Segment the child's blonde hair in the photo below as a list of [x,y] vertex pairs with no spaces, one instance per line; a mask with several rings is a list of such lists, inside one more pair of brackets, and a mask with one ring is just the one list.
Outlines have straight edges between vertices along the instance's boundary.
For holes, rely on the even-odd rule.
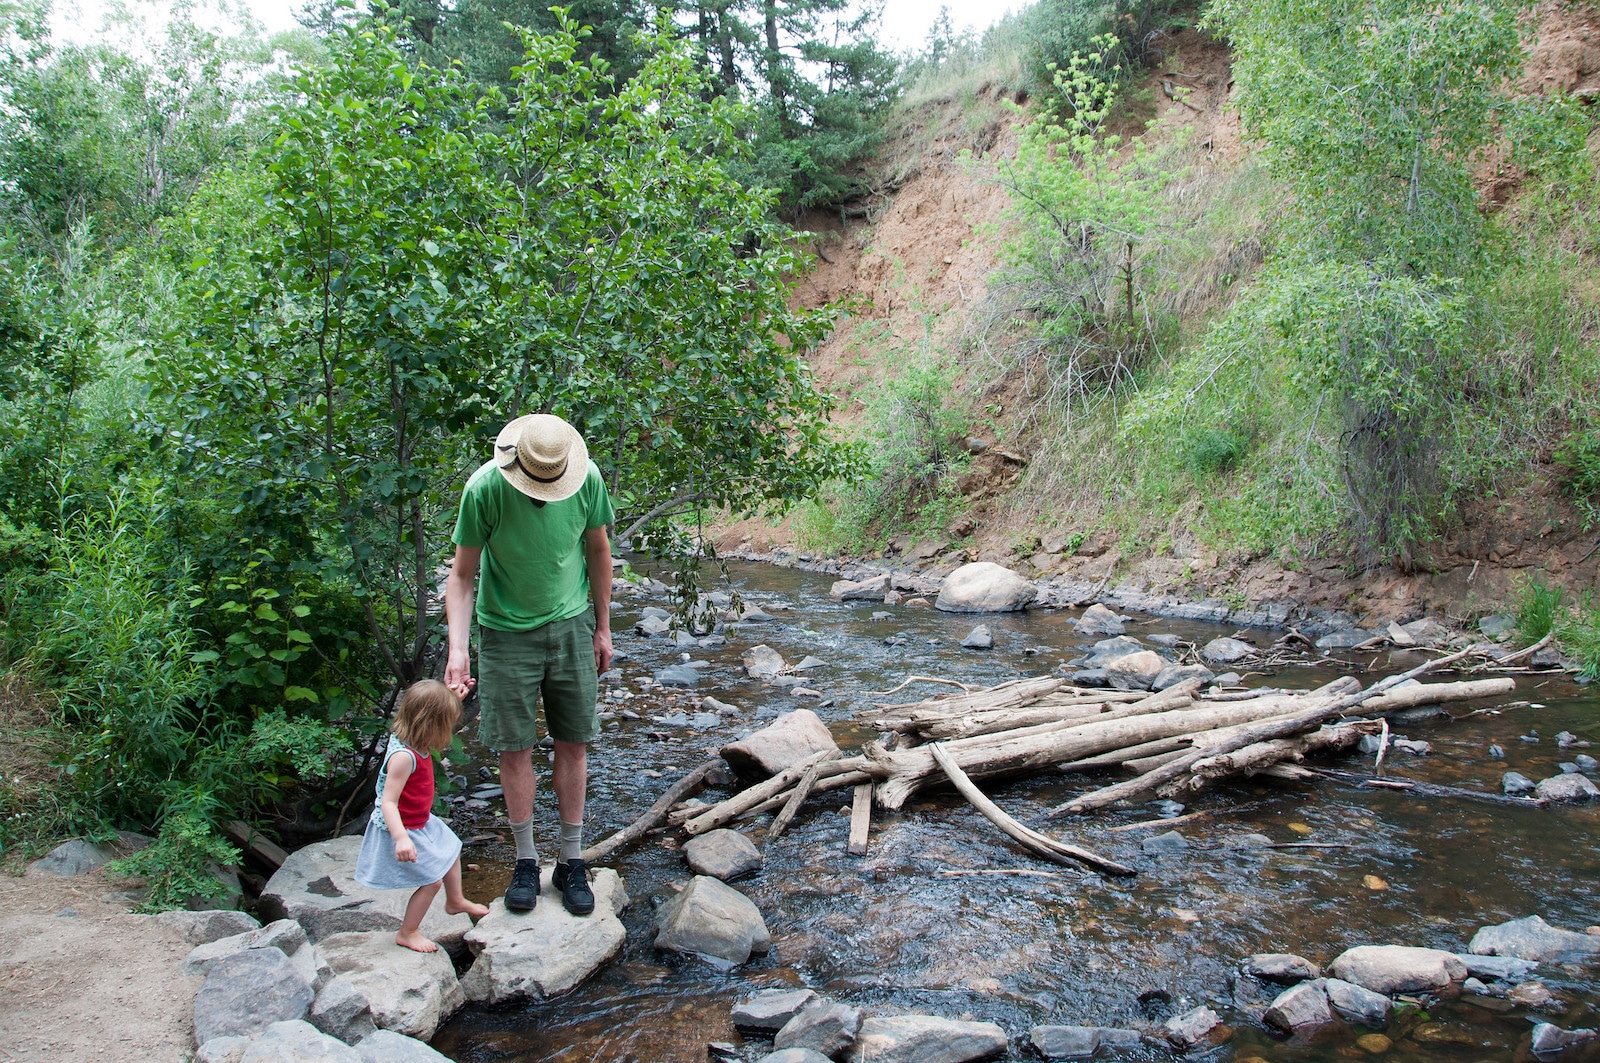
[[462,715],[462,703],[457,694],[442,682],[430,679],[416,682],[403,693],[392,723],[392,730],[408,747],[420,750],[446,749],[451,743],[453,732]]

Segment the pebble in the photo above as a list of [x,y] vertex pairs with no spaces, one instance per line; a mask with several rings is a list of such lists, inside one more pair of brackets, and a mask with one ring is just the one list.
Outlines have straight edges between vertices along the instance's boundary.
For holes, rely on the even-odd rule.
[[1517,772],[1506,772],[1502,778],[1502,791],[1508,795],[1516,795],[1530,792],[1536,789],[1536,784],[1529,778]]
[[1563,762],[1558,764],[1558,767],[1561,772],[1569,774],[1577,774],[1579,771],[1579,766],[1574,762]]
[[1356,1045],[1371,1054],[1376,1055],[1388,1052],[1393,1046],[1392,1040],[1383,1034],[1375,1033],[1368,1033],[1356,1039]]
[[1584,754],[1579,754],[1573,759],[1578,769],[1583,772],[1592,772],[1600,767],[1600,762],[1590,755]]
[[1555,740],[1559,748],[1565,749],[1573,745],[1577,740],[1577,736],[1570,732],[1564,730],[1555,735]]
[[1519,740],[1525,743],[1532,744],[1537,744],[1541,740],[1535,735],[1519,735]]
[[1141,844],[1142,850],[1147,853],[1171,853],[1186,850],[1189,846],[1187,839],[1181,834],[1176,831],[1169,831],[1144,840]]
[[1491,744],[1488,751],[1488,755],[1494,759],[1505,759],[1505,752],[1503,748],[1497,744]]

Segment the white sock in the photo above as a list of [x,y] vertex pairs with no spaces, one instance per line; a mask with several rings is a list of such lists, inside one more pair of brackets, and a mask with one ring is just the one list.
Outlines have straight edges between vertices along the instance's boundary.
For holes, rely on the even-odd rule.
[[573,824],[560,820],[560,859],[564,862],[580,858],[582,850],[582,835],[583,827],[582,823]]
[[531,816],[526,820],[519,823],[513,821],[510,825],[516,848],[516,855],[518,860],[528,859],[537,861],[538,856],[534,841],[532,827],[533,820]]

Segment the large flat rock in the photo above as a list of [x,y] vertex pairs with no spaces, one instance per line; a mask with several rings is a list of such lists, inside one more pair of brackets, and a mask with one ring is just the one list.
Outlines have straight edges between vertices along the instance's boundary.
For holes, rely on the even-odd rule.
[[838,747],[829,729],[814,712],[808,709],[798,709],[780,716],[769,725],[721,749],[720,754],[736,771],[749,775],[774,775],[818,752],[837,751]]
[[936,608],[942,611],[975,613],[1015,611],[1025,609],[1039,594],[1033,584],[1014,571],[990,562],[976,562],[961,566],[944,579],[935,603]]
[[702,957],[723,965],[737,965],[746,962],[752,954],[765,954],[770,946],[770,936],[761,913],[754,903],[737,890],[714,878],[701,875],[693,879],[657,912],[655,947],[661,950]]
[[356,1050],[323,1033],[304,1021],[279,1021],[266,1028],[244,1051],[239,1063],[362,1063]]
[[[371,890],[354,882],[353,873],[363,837],[356,835],[319,842],[295,851],[269,881],[257,905],[265,920],[292,919],[300,923],[314,942],[341,932],[398,931],[411,890]],[[444,890],[440,891],[422,924],[422,933],[451,951],[459,951],[472,922],[466,914],[450,915],[444,912]]]
[[593,869],[590,883],[595,895],[595,911],[586,917],[567,913],[553,884],[553,865],[542,870],[540,901],[530,913],[507,912],[502,897],[492,902],[490,912],[465,936],[465,943],[476,959],[461,981],[468,1000],[496,1004],[519,1000],[540,1000],[564,994],[583,982],[620,953],[627,935],[618,916],[630,903],[621,877],[611,868]]
[[424,954],[395,944],[393,932],[373,931],[332,935],[317,945],[334,972],[334,979],[366,997],[375,1026],[424,1040],[431,1039],[440,1023],[455,1013],[466,1001],[448,954],[442,950]]
[[850,1063],[964,1063],[992,1058],[1004,1052],[1007,1046],[1007,1037],[1003,1029],[994,1023],[965,1021],[925,1015],[906,1015],[865,1018],[845,1058]]
[[221,959],[210,969],[195,998],[193,1006],[194,1031],[197,1046],[221,1037],[252,1037],[276,1022],[302,1019],[314,1000],[312,987],[283,952],[275,948],[247,950]]
[[1356,946],[1341,954],[1328,968],[1329,975],[1376,993],[1390,994],[1439,989],[1466,978],[1467,968],[1454,954],[1440,950],[1407,946]]
[[1554,927],[1537,915],[1479,929],[1469,944],[1469,952],[1480,955],[1506,957],[1536,962],[1544,962],[1565,957],[1600,955],[1600,937]]

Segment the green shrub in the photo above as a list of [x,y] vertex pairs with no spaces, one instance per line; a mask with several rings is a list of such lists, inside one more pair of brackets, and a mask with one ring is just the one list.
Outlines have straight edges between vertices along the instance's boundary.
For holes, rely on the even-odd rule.
[[1593,429],[1582,429],[1573,432],[1557,446],[1553,452],[1554,459],[1561,471],[1561,483],[1579,500],[1590,500],[1600,493],[1600,431]]
[[1600,605],[1595,602],[1592,592],[1585,592],[1577,606],[1557,628],[1557,635],[1564,651],[1580,663],[1579,678],[1590,681],[1600,680]]
[[1559,585],[1546,582],[1542,575],[1534,575],[1519,586],[1514,610],[1514,614],[1521,639],[1530,644],[1538,641],[1557,628],[1562,623],[1566,589]]
[[189,906],[197,897],[208,907],[232,907],[235,899],[232,891],[217,874],[219,868],[237,863],[241,855],[236,848],[216,833],[211,821],[216,810],[198,793],[194,805],[171,811],[163,821],[156,842],[111,864],[108,869],[114,876],[145,879],[146,897],[139,907],[139,911],[156,912]]
[[1244,436],[1228,428],[1202,428],[1192,430],[1183,438],[1183,451],[1186,464],[1197,473],[1204,475],[1225,472],[1237,465],[1247,453],[1249,444]]

